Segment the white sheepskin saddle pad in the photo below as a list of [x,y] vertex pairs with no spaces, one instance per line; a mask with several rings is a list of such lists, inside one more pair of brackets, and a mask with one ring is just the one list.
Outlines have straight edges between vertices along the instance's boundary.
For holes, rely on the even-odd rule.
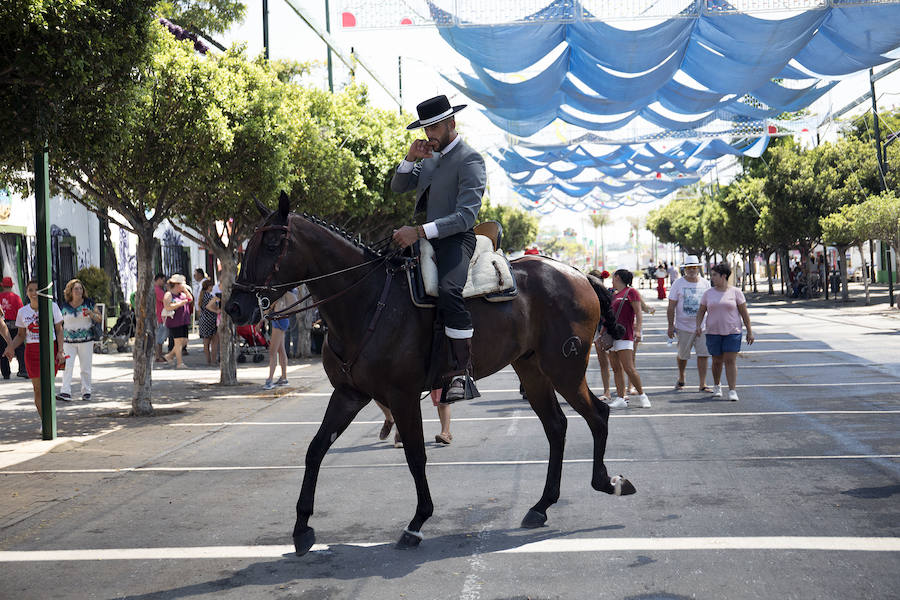
[[[467,282],[463,290],[463,298],[478,297],[514,289],[515,285],[508,261],[501,251],[494,251],[491,239],[481,235],[476,235],[476,246],[469,264]],[[438,279],[437,268],[434,258],[434,249],[427,239],[419,240],[420,269],[426,294],[433,297],[438,297]],[[495,301],[511,300],[511,297],[490,298]]]

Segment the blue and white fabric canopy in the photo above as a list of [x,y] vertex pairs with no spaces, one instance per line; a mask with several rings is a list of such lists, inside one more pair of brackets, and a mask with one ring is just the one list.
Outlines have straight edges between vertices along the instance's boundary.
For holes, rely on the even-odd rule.
[[[461,82],[451,81],[462,93],[483,106],[488,119],[510,133],[527,138],[557,119],[594,131],[613,131],[639,117],[661,128],[678,131],[701,127],[715,120],[762,120],[806,107],[831,89],[835,82],[824,81],[892,60],[884,55],[900,46],[900,3],[865,5],[837,2],[830,7],[811,10],[783,19],[764,19],[745,14],[698,14],[693,18],[675,18],[646,29],[631,31],[588,19],[564,23],[543,23],[540,11],[530,18],[536,22],[494,26],[457,26],[437,28],[441,36],[470,62],[476,76],[460,73]],[[524,81],[511,82],[496,74],[514,74],[527,69],[557,52],[555,59]],[[454,22],[455,17],[431,4],[434,21]],[[541,12],[547,12],[572,0],[556,0]]]

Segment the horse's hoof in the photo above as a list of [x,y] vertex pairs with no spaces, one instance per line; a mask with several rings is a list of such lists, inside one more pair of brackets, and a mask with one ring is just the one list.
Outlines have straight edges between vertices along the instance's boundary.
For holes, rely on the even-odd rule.
[[541,527],[545,525],[548,516],[544,513],[539,512],[531,508],[521,522],[521,528],[529,528],[529,529]]
[[610,483],[613,488],[612,495],[621,496],[631,495],[636,493],[636,489],[630,481],[620,475],[618,475],[611,478]]
[[307,527],[301,534],[293,536],[296,556],[303,556],[311,549],[315,542],[315,533],[313,528]]
[[424,537],[420,532],[413,532],[408,530],[404,530],[396,545],[396,549],[409,549],[418,547]]

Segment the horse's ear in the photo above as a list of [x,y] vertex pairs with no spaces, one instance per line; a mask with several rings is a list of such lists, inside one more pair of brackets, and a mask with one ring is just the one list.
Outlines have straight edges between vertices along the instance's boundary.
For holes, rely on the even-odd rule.
[[279,204],[278,211],[282,217],[286,219],[290,211],[290,200],[287,194],[283,190],[279,197]]
[[256,206],[258,210],[261,214],[263,218],[267,218],[270,216],[271,212],[254,194],[253,198]]

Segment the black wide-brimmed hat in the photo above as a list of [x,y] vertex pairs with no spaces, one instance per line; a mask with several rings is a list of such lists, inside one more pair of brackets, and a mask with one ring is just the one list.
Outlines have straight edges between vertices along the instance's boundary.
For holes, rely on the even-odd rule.
[[416,107],[419,119],[406,127],[410,130],[429,126],[446,119],[468,106],[464,104],[451,107],[449,101],[445,95],[440,95],[424,101]]

